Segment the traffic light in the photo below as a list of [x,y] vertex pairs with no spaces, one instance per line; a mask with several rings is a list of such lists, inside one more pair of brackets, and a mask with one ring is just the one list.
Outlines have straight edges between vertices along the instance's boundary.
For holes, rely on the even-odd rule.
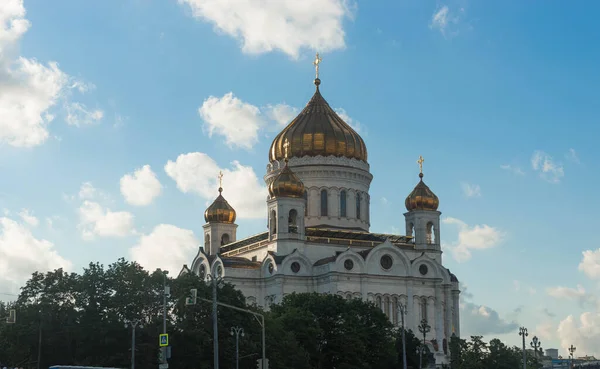
[[190,292],[190,296],[186,298],[186,305],[194,305],[196,304],[197,296],[197,289],[191,289]]
[[257,369],[268,369],[269,367],[269,359],[265,359],[265,364],[264,368],[263,365],[262,367],[263,361],[262,359],[258,359],[257,362]]
[[265,365],[264,369],[269,369],[269,359],[265,359]]

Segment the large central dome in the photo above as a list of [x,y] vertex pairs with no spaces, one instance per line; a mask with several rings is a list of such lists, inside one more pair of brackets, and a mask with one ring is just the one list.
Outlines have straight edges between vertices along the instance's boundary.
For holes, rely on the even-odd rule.
[[289,140],[289,157],[318,156],[332,156],[352,158],[367,162],[367,151],[365,143],[358,133],[339,117],[322,96],[319,91],[320,79],[315,79],[316,91],[307,105],[297,117],[277,135],[270,147],[269,156],[270,161],[284,160],[284,141]]

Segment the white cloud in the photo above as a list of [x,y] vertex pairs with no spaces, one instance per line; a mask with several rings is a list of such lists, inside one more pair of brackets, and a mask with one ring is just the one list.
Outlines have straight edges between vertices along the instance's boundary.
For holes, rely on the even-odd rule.
[[95,197],[97,193],[97,191],[94,187],[91,182],[84,182],[81,186],[78,194],[80,199],[91,199]]
[[190,8],[194,17],[213,24],[216,30],[241,41],[242,52],[250,54],[259,54],[279,50],[293,58],[297,59],[302,49],[310,49],[322,52],[345,48],[345,33],[343,29],[343,22],[346,17],[352,19],[355,3],[348,0],[280,0],[276,1],[250,0],[225,1],[219,0],[178,0],[180,4],[187,4]]
[[539,173],[541,178],[549,182],[554,183],[558,183],[564,175],[564,170],[562,164],[556,163],[551,156],[540,150],[534,152],[531,159],[531,163],[533,170]]
[[[460,17],[452,12],[450,10],[448,6],[444,5],[436,10],[432,16],[430,24],[430,28],[439,30],[441,34],[445,37],[451,37],[455,36],[460,32],[456,29],[452,29],[460,22]],[[460,14],[464,13],[464,8],[460,8]]]
[[579,284],[575,290],[575,288],[563,287],[564,286],[551,287],[547,289],[547,294],[552,297],[560,299],[572,300],[578,302],[581,308],[587,308],[589,307],[600,308],[600,300],[596,295],[592,294],[585,290],[586,289]]
[[580,164],[580,160],[577,153],[575,149],[571,148],[570,148],[566,156],[569,160],[575,163]]
[[261,218],[265,216],[267,190],[256,175],[252,167],[241,165],[238,161],[233,161],[231,169],[220,168],[214,160],[205,153],[195,152],[181,155],[174,161],[169,160],[165,167],[165,172],[176,182],[178,189],[185,193],[194,193],[211,202],[218,196],[218,186],[217,176],[221,169],[224,173],[223,195],[236,211],[238,218]]
[[43,272],[61,267],[67,270],[71,269],[72,263],[59,255],[51,241],[40,239],[36,239],[29,229],[17,222],[7,217],[0,217],[0,285],[3,289],[3,292],[18,293],[18,289],[28,280],[32,273],[38,271]]
[[75,102],[68,104],[66,109],[67,113],[66,121],[69,125],[73,125],[78,127],[84,125],[90,125],[99,122],[103,118],[104,114],[102,110],[98,109],[92,110],[88,110],[86,106],[80,103]]
[[[73,79],[61,71],[56,62],[49,62],[46,66],[34,59],[23,58],[17,55],[19,40],[32,24],[25,18],[26,12],[22,0],[5,0],[0,2],[0,117],[0,142],[16,147],[33,147],[41,144],[49,138],[48,124],[53,120],[54,116],[50,111],[69,90],[68,82]],[[80,92],[83,87],[75,86]]]
[[366,132],[363,128],[361,124],[357,121],[351,118],[343,108],[336,108],[335,111],[342,120],[343,120],[354,129],[357,133],[362,134],[366,134]]
[[271,105],[266,106],[266,113],[269,118],[277,123],[281,127],[286,126],[297,116],[299,112],[297,108],[281,103],[283,104]]
[[448,224],[453,224],[459,227],[458,241],[452,245],[446,246],[452,253],[455,259],[461,263],[470,259],[472,250],[482,250],[491,248],[497,245],[503,238],[503,233],[497,229],[486,224],[471,226],[458,219],[449,217],[443,220],[443,223]]
[[492,335],[508,333],[517,329],[519,325],[515,322],[510,322],[500,317],[499,313],[495,310],[487,306],[476,304],[469,302],[464,302],[460,304],[461,324],[461,335],[466,337],[473,335]]
[[513,172],[514,173],[520,175],[525,175],[525,173],[521,168],[512,166],[507,164],[505,164],[500,166],[501,169]]
[[461,185],[464,195],[468,198],[477,197],[481,197],[481,189],[479,185],[466,183],[462,183]]
[[122,177],[120,181],[120,190],[126,201],[130,204],[137,206],[145,206],[150,204],[161,192],[162,186],[149,165],[146,165],[136,170],[131,174],[127,174]]
[[574,345],[579,353],[596,356],[600,355],[600,313],[596,312],[585,312],[579,316],[579,322],[571,314],[559,323],[558,332],[562,348],[566,351],[570,345]]
[[600,279],[600,248],[594,251],[592,250],[587,250],[583,252],[583,257],[578,267],[579,270],[583,272],[588,277],[592,279]]
[[82,233],[83,240],[94,240],[96,236],[103,237],[124,237],[133,233],[133,220],[134,216],[131,213],[123,211],[114,212],[107,208],[102,207],[99,203],[87,200],[85,200],[79,208],[80,221],[79,228]]
[[37,217],[36,218],[33,214],[32,215],[28,209],[22,209],[20,213],[19,214],[23,221],[30,225],[34,227],[36,227],[39,225],[39,221]]
[[537,335],[542,340],[544,340],[549,341],[554,339],[555,337],[556,329],[554,325],[550,322],[547,321],[537,325],[535,331]]
[[190,258],[194,256],[200,244],[191,230],[179,228],[173,225],[165,224],[158,224],[150,234],[141,236],[137,244],[130,249],[131,258],[136,261],[149,270],[154,270],[158,268],[169,271],[171,275],[176,276],[184,264],[189,262]]
[[258,141],[258,130],[266,124],[258,107],[244,102],[233,95],[234,93],[230,92],[219,98],[212,96],[205,100],[199,109],[199,113],[205,124],[204,126],[211,138],[214,133],[224,136],[228,145],[249,149]]

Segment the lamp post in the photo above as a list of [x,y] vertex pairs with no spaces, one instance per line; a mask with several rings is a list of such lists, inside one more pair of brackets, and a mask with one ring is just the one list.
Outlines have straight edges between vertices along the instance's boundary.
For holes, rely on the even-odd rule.
[[398,306],[398,313],[400,314],[401,320],[401,330],[402,328],[401,336],[402,342],[403,362],[403,369],[407,369],[406,345],[405,338],[405,316],[407,313],[407,306],[404,304],[400,303]]
[[133,319],[135,320],[129,321],[126,320],[124,325],[127,329],[130,325],[132,329],[131,346],[131,369],[135,369],[135,342],[136,334],[135,336],[136,328],[136,327],[143,328],[143,327],[140,323],[142,322],[138,319]]
[[[214,356],[213,360],[214,364],[214,369],[219,369],[219,356],[218,333],[218,325],[217,320],[218,316],[217,311],[217,285],[221,282],[222,278],[220,276],[221,273],[217,270],[215,275],[211,273],[207,274],[207,278],[212,285],[212,309],[213,331],[213,344]],[[220,266],[216,267],[220,269]]]
[[[163,334],[167,334],[167,299],[170,295],[170,289],[167,285],[167,276],[169,272],[165,270],[163,273]],[[161,361],[163,364],[167,363],[167,347],[161,347]]]
[[241,334],[242,338],[244,336],[244,332],[243,328],[239,327],[235,326],[237,327],[232,327],[230,332],[232,336],[235,336],[236,340],[236,369],[239,369],[239,338]]
[[520,327],[519,330],[519,335],[522,336],[523,357],[523,368],[526,369],[527,365],[526,358],[526,349],[525,340],[528,335],[528,333],[527,328],[523,327]]
[[531,339],[533,340],[530,342],[531,347],[534,349],[534,354],[537,359],[538,350],[541,350],[540,345],[541,347],[541,340],[540,342],[537,336],[535,336]]
[[420,332],[423,334],[423,345],[420,352],[420,362],[419,367],[422,369],[423,353],[425,346],[426,334],[431,331],[431,326],[427,324],[427,319],[422,319],[421,322],[418,327]]
[[576,350],[576,346],[575,348],[572,344],[568,349],[568,350],[570,354],[571,362],[570,367],[573,367],[574,353]]

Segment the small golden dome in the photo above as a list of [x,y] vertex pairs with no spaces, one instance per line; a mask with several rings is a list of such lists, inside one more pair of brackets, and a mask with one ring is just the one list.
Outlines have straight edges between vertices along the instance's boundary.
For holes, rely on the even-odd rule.
[[221,194],[223,190],[220,186],[219,189],[219,195],[214,201],[206,210],[204,214],[205,221],[208,223],[221,223],[234,224],[236,217],[236,213],[234,209],[230,206],[225,198]]
[[284,167],[269,185],[268,189],[269,193],[272,197],[281,197],[302,198],[304,195],[304,190],[305,188],[303,183],[289,167],[287,163],[287,158],[285,158],[286,163]]
[[423,173],[419,173],[420,181],[413,190],[408,196],[405,201],[405,206],[408,211],[417,210],[422,210],[437,211],[439,204],[439,200],[438,198],[423,181]]
[[352,158],[367,162],[367,151],[365,143],[358,133],[339,117],[322,96],[319,91],[320,79],[315,79],[316,92],[306,106],[295,119],[276,136],[270,147],[269,156],[270,161],[282,160],[284,156],[284,142],[289,139],[290,145],[290,157],[317,156],[333,156]]

